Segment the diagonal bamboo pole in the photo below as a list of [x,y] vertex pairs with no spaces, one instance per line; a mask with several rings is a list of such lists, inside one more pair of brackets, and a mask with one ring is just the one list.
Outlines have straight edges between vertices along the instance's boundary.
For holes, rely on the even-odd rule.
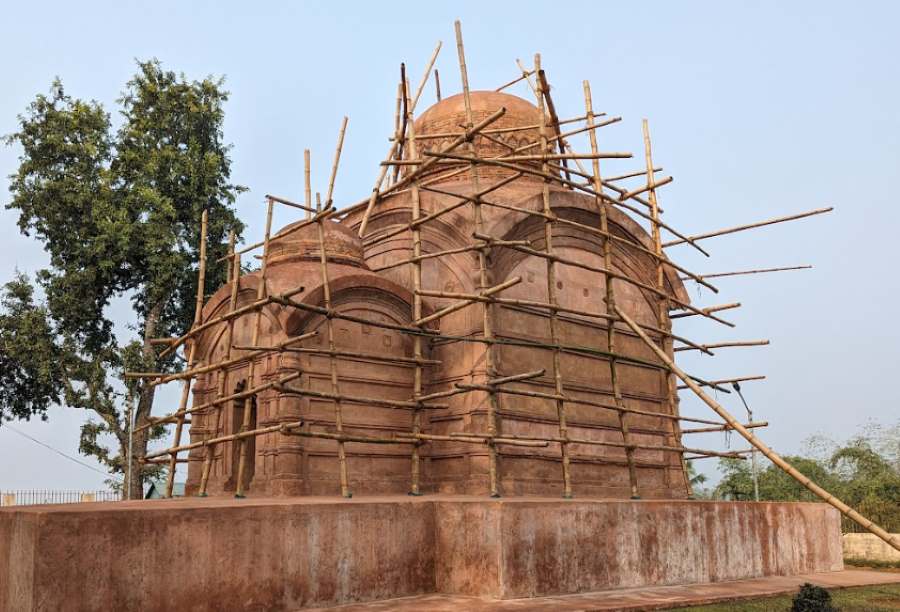
[[617,311],[626,323],[672,372],[688,386],[694,394],[698,397],[723,419],[727,424],[776,465],[814,494],[871,533],[875,535],[900,552],[900,536],[888,532],[856,511],[805,476],[759,439],[733,416],[720,404],[710,397],[659,348],[622,309],[617,307]]

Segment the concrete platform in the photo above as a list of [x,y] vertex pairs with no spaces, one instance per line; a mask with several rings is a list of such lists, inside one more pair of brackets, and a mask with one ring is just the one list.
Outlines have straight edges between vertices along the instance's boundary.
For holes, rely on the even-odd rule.
[[498,601],[466,596],[432,595],[316,609],[322,611],[337,612],[455,612],[462,610],[473,612],[581,612],[606,610],[637,611],[659,610],[773,596],[796,592],[801,584],[808,582],[830,589],[888,584],[900,584],[900,573],[894,573],[860,570],[845,570],[834,572],[823,572],[787,577],[769,577],[711,584],[624,589],[575,595]]
[[838,512],[824,504],[530,498],[488,499],[480,497],[428,496],[417,498],[402,496],[344,499],[307,497],[252,499],[211,498],[4,508],[0,512],[0,607],[17,611],[122,609],[161,610],[287,610],[430,594],[463,595],[499,600],[549,597],[619,588],[711,583],[767,576],[786,576],[843,569]]

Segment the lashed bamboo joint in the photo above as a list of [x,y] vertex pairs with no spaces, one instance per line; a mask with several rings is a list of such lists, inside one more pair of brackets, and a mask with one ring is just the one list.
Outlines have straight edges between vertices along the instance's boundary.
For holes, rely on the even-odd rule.
[[[740,423],[701,391],[704,386],[728,393],[724,385],[766,378],[757,376],[710,381],[686,374],[673,362],[676,352],[767,345],[768,340],[697,343],[673,332],[673,321],[692,316],[734,327],[715,313],[741,306],[737,302],[705,307],[693,306],[681,282],[688,279],[717,292],[707,279],[799,268],[759,269],[700,276],[672,261],[663,249],[684,243],[707,255],[697,241],[829,212],[829,208],[688,236],[663,221],[658,190],[674,180],[653,164],[649,124],[643,121],[644,171],[605,167],[633,153],[600,151],[601,128],[622,122],[619,116],[598,122],[588,83],[583,84],[585,106],[574,119],[561,120],[539,54],[530,69],[519,62],[520,75],[492,91],[471,91],[461,28],[456,24],[456,48],[462,93],[442,98],[435,67],[441,44],[434,49],[414,92],[401,65],[391,146],[368,197],[344,208],[334,204],[335,186],[348,120],[342,122],[324,196],[313,200],[311,154],[304,150],[304,203],[268,195],[264,239],[239,249],[232,238],[227,256],[228,282],[206,299],[207,213],[203,213],[195,322],[183,336],[154,340],[163,358],[184,347],[184,371],[128,373],[159,385],[181,380],[183,387],[178,409],[143,426],[175,424],[173,445],[142,457],[142,461],[169,465],[168,495],[178,466],[188,463],[187,491],[198,494],[266,495],[457,492],[482,494],[681,498],[692,496],[685,458],[742,458],[746,452],[694,448],[681,442],[685,434],[735,431],[824,499],[880,536],[879,529],[800,476],[749,432],[767,422]],[[721,420],[682,416],[679,411],[678,390],[690,389],[714,410]],[[300,213],[298,220],[275,232],[272,225],[275,206]],[[417,116],[415,110],[433,73],[438,102]],[[535,103],[501,92],[519,84],[531,90]],[[245,274],[240,259],[253,252],[260,269]],[[586,150],[576,151],[577,137],[586,140]],[[681,422],[704,425],[682,430]],[[181,442],[186,427],[192,441]]]

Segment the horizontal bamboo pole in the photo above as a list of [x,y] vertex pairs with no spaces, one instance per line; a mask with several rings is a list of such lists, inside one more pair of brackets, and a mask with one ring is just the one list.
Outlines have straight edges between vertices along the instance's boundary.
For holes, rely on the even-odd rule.
[[[604,177],[602,180],[611,182],[640,176],[641,177],[646,177],[647,173],[646,169],[642,170],[618,175]],[[653,169],[654,173],[660,172],[664,169],[661,167],[657,167]]]
[[479,251],[487,247],[494,246],[529,246],[531,243],[525,240],[516,240],[512,241],[496,241],[492,244],[481,242],[467,245],[460,247],[420,255],[395,261],[380,267],[373,268],[372,271],[379,272],[401,266],[417,263],[425,260],[437,258],[449,255],[473,251]]
[[[800,266],[779,267],[773,268],[738,271],[719,273],[705,274],[697,275],[703,279],[747,275],[785,271],[812,269],[813,265],[798,265]],[[681,278],[681,280],[689,280],[686,278]]]
[[[237,318],[273,303],[273,295],[253,302],[245,306],[230,311],[225,314],[215,317],[201,324],[191,328],[188,332],[177,338],[171,340],[167,349],[160,353],[160,358],[164,358],[189,339],[218,324]],[[303,285],[292,290],[283,293],[276,297],[289,298],[306,290]]]
[[[534,155],[512,155],[503,157],[504,161],[515,162],[560,160],[577,159],[608,159],[629,158],[633,157],[631,153],[617,152],[602,152],[597,154],[589,153],[573,153]],[[411,160],[392,160],[381,162],[384,165],[422,165],[427,160],[419,159],[413,159]],[[428,155],[427,151],[424,155]]]
[[646,192],[671,183],[675,179],[671,176],[654,181],[653,185],[647,185],[620,195],[619,199],[622,200],[632,199],[636,196]]
[[387,323],[354,316],[341,313],[336,310],[294,301],[288,298],[282,298],[278,295],[271,298],[275,302],[285,306],[319,314],[326,317],[340,319],[380,328],[403,332],[409,334],[414,334],[428,336],[435,336],[438,332],[432,330]]
[[500,92],[505,89],[527,78],[535,72],[534,70],[524,70],[520,76],[502,85],[493,91]]
[[[758,222],[727,228],[696,235],[688,237],[692,240],[696,241],[729,234],[774,224],[795,220],[826,213],[833,211],[833,207],[828,207],[813,210],[797,214],[765,220]],[[662,246],[669,247],[685,243],[685,239],[678,239],[666,243]]]
[[[716,426],[701,428],[682,429],[681,434],[688,434],[707,433],[725,431],[729,431],[734,428],[724,422],[723,424]],[[743,426],[748,429],[766,427],[770,424],[766,421],[754,422],[744,423]]]
[[[299,347],[286,347],[281,350],[287,353],[292,353],[318,355],[324,355],[354,359],[378,361],[388,363],[397,363],[430,366],[440,365],[442,362],[438,360],[409,357],[401,357],[375,354],[357,351],[349,351]],[[262,350],[267,348],[265,347],[243,346],[233,346],[233,348],[240,350]]]
[[266,194],[265,198],[281,204],[300,209],[312,213],[319,212],[315,209],[307,205],[297,203],[287,199],[272,195]]
[[[412,325],[420,326],[441,318],[477,302],[476,300],[464,300],[450,305],[416,321]],[[484,289],[479,295],[483,297],[488,297],[518,284],[522,281],[522,277],[514,277],[504,282],[492,287]]]
[[[618,279],[659,296],[665,298],[671,302],[695,313],[730,327],[734,327],[733,323],[697,309],[688,302],[684,302],[657,288],[620,273],[600,267],[587,264],[568,258],[550,254],[543,251],[521,246],[509,246],[509,248],[534,256],[551,260],[555,262],[596,272]],[[476,233],[474,237],[487,241],[494,240],[490,237]]]
[[[632,449],[652,450],[674,452],[687,452],[702,453],[725,458],[733,458],[733,452],[722,452],[704,449],[697,449],[681,446],[658,445],[638,443],[624,443],[591,439],[554,436],[533,436],[509,434],[503,436],[511,440],[534,441],[590,445]],[[478,437],[489,438],[489,434],[473,434],[465,432],[450,433],[453,438],[460,438],[467,437],[471,438]]]
[[[366,227],[376,201],[381,197],[411,183],[436,162],[436,158],[427,161],[382,192],[374,189],[372,195],[366,201],[366,208],[362,217],[358,235],[364,238]],[[506,109],[502,106],[500,109],[466,131],[446,146],[442,151],[449,152],[466,142],[468,142],[483,129],[496,121],[506,113]]]
[[597,227],[587,225],[561,217],[554,213],[548,214],[542,211],[528,209],[517,206],[481,199],[483,204],[546,219],[583,230],[603,237],[642,253],[665,265],[673,268],[708,288],[715,293],[718,293],[718,289],[707,281],[663,256],[658,255],[653,251],[636,242],[631,241]]
[[674,347],[675,352],[691,350],[699,350],[706,349],[708,350],[721,348],[742,347],[766,346],[770,344],[770,340],[757,340],[753,341],[736,341],[702,344],[697,347],[692,346]]
[[[281,239],[302,229],[313,224],[326,219],[336,213],[336,209],[332,206],[320,210],[309,218],[299,222],[289,228],[284,229],[272,239]],[[219,263],[241,255],[266,245],[266,241],[264,240],[252,244],[217,259],[215,263]]]
[[[699,309],[703,312],[710,313],[737,308],[741,307],[741,303],[727,303],[729,304],[717,305]],[[675,312],[669,315],[671,319],[683,318],[685,317],[696,316],[696,312]]]
[[[752,376],[749,376],[734,378],[711,381],[707,381],[697,382],[702,386],[709,386],[714,387],[725,384],[731,383],[763,380],[767,379],[765,375],[756,375]],[[685,385],[678,385],[678,389],[690,388]]]
[[267,383],[236,393],[218,398],[212,401],[197,405],[157,418],[149,417],[149,422],[133,430],[137,433],[151,427],[167,423],[175,422],[181,416],[198,412],[231,401],[242,399],[272,388],[277,384],[284,384],[300,377],[302,373],[296,372],[271,382]]
[[460,200],[401,226],[388,230],[384,235],[368,236],[364,237],[364,245],[368,246],[398,235],[418,227],[480,198],[512,182],[521,176],[521,172],[509,177],[507,177],[471,195],[460,194],[419,186],[419,189],[461,198]]
[[185,445],[177,446],[147,454],[143,459],[150,459],[178,452],[188,451],[194,449],[203,447],[212,446],[225,442],[239,440],[269,433],[289,431],[294,428],[303,426],[303,420],[294,422],[266,427],[204,440],[198,442]]
[[508,387],[501,387],[493,388],[489,385],[470,383],[455,383],[455,387],[461,391],[493,391],[506,394],[541,399],[562,401],[567,403],[585,405],[618,412],[652,417],[656,417],[673,421],[683,421],[714,425],[719,425],[719,422],[695,417],[688,417],[631,408],[621,407],[614,403],[609,403],[564,395],[565,394],[548,393]]
[[[540,177],[546,180],[568,186],[602,199],[612,204],[626,209],[648,220],[653,221],[646,213],[621,201],[616,200],[583,185],[543,171],[509,162],[505,159],[485,158],[474,156],[460,155],[452,153],[427,151],[423,154],[437,160],[443,158],[469,162],[475,164],[479,163],[501,167]],[[686,238],[681,232],[658,220],[656,222],[661,228],[665,229],[677,237]],[[686,241],[704,255],[709,256],[708,252],[694,243],[691,238]]]
[[[582,310],[542,301],[507,298],[466,293],[425,290],[417,290],[417,294],[426,297],[467,300],[496,304],[527,309],[536,308],[568,313],[593,318],[598,318],[613,322],[622,321],[616,316],[608,313]],[[686,338],[676,335],[654,326],[642,324],[643,328],[658,334],[668,336],[685,344],[694,347],[708,354],[713,355],[708,349],[704,349]],[[543,313],[536,313],[542,316],[547,316]]]
[[413,401],[393,400],[368,396],[358,396],[341,393],[322,392],[309,389],[299,389],[281,384],[277,384],[273,387],[278,391],[285,394],[312,397],[322,399],[346,401],[347,402],[402,409],[413,409],[420,407],[431,409],[446,409],[449,407],[445,404],[428,404],[422,405],[418,402]]
[[670,370],[677,376],[705,403],[746,440],[777,466],[787,473],[814,494],[837,509],[843,514],[900,552],[900,536],[888,532],[853,509],[800,472],[778,454],[761,441],[738,421],[720,404],[704,392],[701,387],[680,369],[621,309],[617,307],[618,312],[632,329]]
[[[748,450],[740,450],[736,451],[729,451],[735,455],[731,458],[742,460],[746,460],[746,455],[750,455],[754,451]],[[684,457],[686,461],[690,461],[709,458],[718,458],[714,455],[699,454],[701,455],[693,455]]]
[[261,350],[254,351],[246,355],[204,366],[169,374],[160,372],[125,372],[125,378],[146,378],[155,379],[149,383],[155,387],[175,380],[182,380],[186,378],[190,378],[213,371],[227,368],[240,363],[257,358],[269,352],[278,350],[290,344],[316,336],[318,332],[314,331],[287,339],[271,347]]

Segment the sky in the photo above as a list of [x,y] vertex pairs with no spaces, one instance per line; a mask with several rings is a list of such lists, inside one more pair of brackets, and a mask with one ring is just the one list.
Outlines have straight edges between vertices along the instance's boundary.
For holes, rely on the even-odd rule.
[[[452,21],[462,20],[471,88],[492,89],[517,76],[516,57],[527,63],[540,51],[560,117],[575,117],[583,112],[582,79],[591,80],[595,109],[624,119],[601,133],[602,149],[641,152],[641,118],[650,120],[656,164],[676,180],[659,191],[666,222],[691,234],[832,205],[832,214],[706,241],[709,259],[682,245],[668,250],[669,256],[699,274],[811,263],[813,270],[718,279],[719,295],[688,287],[696,305],[741,302],[742,308],[725,313],[735,330],[695,317],[680,321],[675,331],[700,342],[769,339],[768,347],[721,349],[714,358],[679,352],[679,364],[706,380],[765,374],[767,380],[742,387],[756,418],[771,424],[758,435],[780,453],[796,453],[813,434],[844,440],[867,422],[897,424],[900,410],[890,383],[900,359],[900,327],[895,323],[900,286],[895,264],[900,214],[893,185],[900,160],[900,43],[896,34],[900,4],[887,2],[514,2],[339,2],[89,2],[5,3],[0,51],[0,135],[16,131],[18,114],[58,76],[71,96],[100,101],[115,118],[116,100],[140,60],[153,58],[191,78],[224,75],[231,97],[226,107],[225,139],[232,144],[233,180],[250,188],[237,202],[250,242],[261,236],[265,193],[302,199],[303,148],[312,149],[314,186],[324,192],[341,118],[350,117],[334,200],[340,207],[367,196],[388,147],[400,61],[416,84],[437,41],[445,44],[437,63],[444,97],[460,90]],[[0,489],[104,489],[102,469],[91,459],[77,455],[78,429],[86,413],[56,407],[48,420],[0,426]],[[0,209],[0,282],[11,280],[15,269],[32,273],[47,263],[40,244],[18,233],[15,211]],[[0,202],[9,202],[7,176],[16,171],[19,149],[0,145]],[[693,437],[688,444],[722,449],[747,447],[734,437],[716,434]],[[689,415],[711,417],[709,409],[683,392],[682,411]],[[178,401],[175,387],[157,402],[157,414]],[[117,329],[127,334],[128,310],[116,305]],[[736,415],[744,410],[733,395],[718,397]],[[79,460],[81,465],[11,430],[12,428]],[[636,158],[615,168],[640,169],[643,162]],[[714,459],[697,464],[714,478]],[[419,110],[435,101],[429,85]]]

